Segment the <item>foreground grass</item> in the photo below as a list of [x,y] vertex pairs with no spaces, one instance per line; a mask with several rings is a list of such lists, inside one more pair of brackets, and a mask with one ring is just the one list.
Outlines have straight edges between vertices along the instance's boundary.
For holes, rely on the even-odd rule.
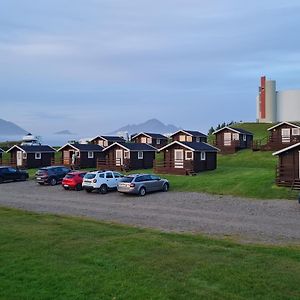
[[196,236],[168,234],[133,228],[99,223],[92,221],[48,215],[41,215],[8,209],[0,208],[0,299],[7,299],[254,299],[300,299],[300,252],[298,248],[241,245],[227,241],[218,241]]

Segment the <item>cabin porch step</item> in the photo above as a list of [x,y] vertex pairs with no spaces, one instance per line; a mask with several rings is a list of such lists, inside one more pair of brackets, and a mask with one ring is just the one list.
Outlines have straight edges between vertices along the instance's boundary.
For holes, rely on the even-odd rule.
[[186,175],[191,176],[195,176],[198,174],[194,171],[189,169],[186,170]]
[[291,190],[300,190],[300,179],[295,179],[293,182],[292,187],[291,185]]

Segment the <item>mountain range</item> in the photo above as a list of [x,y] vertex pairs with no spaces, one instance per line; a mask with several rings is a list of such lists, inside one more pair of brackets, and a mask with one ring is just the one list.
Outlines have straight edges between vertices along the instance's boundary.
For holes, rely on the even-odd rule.
[[11,135],[24,135],[28,133],[27,131],[14,123],[9,121],[3,120],[5,119],[0,119],[0,135],[10,136]]
[[122,134],[127,133],[130,135],[137,133],[143,132],[156,133],[166,134],[175,132],[181,128],[174,126],[176,125],[167,124],[167,125],[156,119],[151,119],[147,121],[139,124],[129,124],[107,134],[112,135],[118,135]]

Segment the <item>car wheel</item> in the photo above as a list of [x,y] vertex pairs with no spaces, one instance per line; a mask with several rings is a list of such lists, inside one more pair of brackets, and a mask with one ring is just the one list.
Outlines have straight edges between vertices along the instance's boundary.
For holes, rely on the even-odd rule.
[[169,189],[169,184],[165,183],[163,186],[162,190],[164,191],[162,192],[167,192]]
[[55,178],[51,178],[50,181],[50,185],[53,186],[57,184],[57,179]]
[[99,192],[102,194],[106,194],[108,192],[108,188],[107,185],[104,184],[100,186]]
[[62,187],[66,190],[69,190],[69,188],[67,187]]
[[42,182],[37,183],[40,185],[44,185],[44,183]]
[[141,196],[145,196],[146,194],[146,189],[143,187],[141,187],[139,191],[139,195]]
[[76,191],[78,191],[82,190],[82,185],[81,184],[77,184],[75,188]]
[[93,191],[89,189],[84,190],[88,193],[91,193]]

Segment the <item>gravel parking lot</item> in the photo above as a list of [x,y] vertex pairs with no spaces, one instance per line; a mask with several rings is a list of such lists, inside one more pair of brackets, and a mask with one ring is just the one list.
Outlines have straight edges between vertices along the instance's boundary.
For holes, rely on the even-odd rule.
[[0,184],[0,205],[38,212],[45,212],[77,216],[85,216],[104,221],[114,222],[150,228],[154,228],[166,231],[202,233],[215,236],[230,236],[246,242],[262,242],[280,244],[300,242],[300,206],[297,201],[283,200],[252,200],[226,196],[219,196],[197,193],[170,192],[149,194],[144,197],[138,197],[111,192],[105,195],[95,194],[88,194],[83,191],[65,191],[59,186],[39,186],[33,181]]

